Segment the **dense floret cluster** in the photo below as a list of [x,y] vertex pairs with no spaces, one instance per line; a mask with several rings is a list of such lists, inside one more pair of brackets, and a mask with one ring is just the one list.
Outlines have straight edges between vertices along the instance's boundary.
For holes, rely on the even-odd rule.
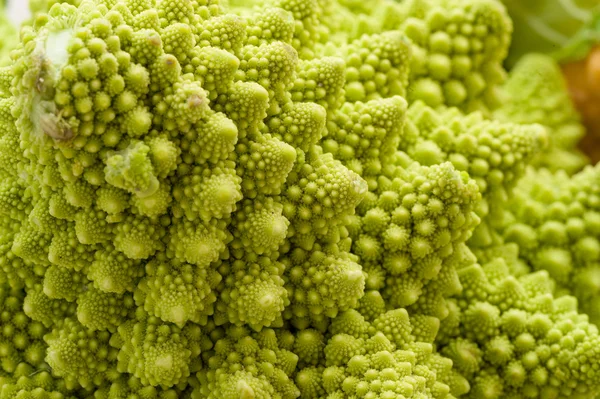
[[595,324],[600,322],[600,235],[599,166],[589,166],[570,178],[563,170],[553,173],[547,170],[530,170],[516,187],[514,197],[509,203],[505,223],[499,230],[505,241],[519,243],[521,255],[534,270],[545,270],[556,281],[558,292],[564,294],[569,293],[577,298],[582,309]]
[[459,277],[464,286],[463,293],[452,300],[451,313],[442,323],[438,337],[440,353],[453,361],[455,369],[472,382],[471,389],[466,398],[501,398],[552,397],[556,398],[595,397],[596,391],[592,388],[597,382],[599,333],[597,327],[589,322],[587,316],[577,313],[577,303],[574,297],[564,296],[554,299],[552,295],[553,282],[544,270],[517,278],[511,275],[505,259],[498,258],[482,266],[475,264],[462,268],[459,272]]
[[[585,161],[574,147],[582,131],[554,65],[539,57],[526,60],[507,78],[502,66],[511,38],[511,22],[499,0],[377,0],[372,3],[349,0],[33,0],[33,18],[21,28],[20,40],[9,53],[10,65],[0,68],[0,399],[268,399],[315,399],[594,398],[600,391],[599,314],[598,168],[581,169]],[[528,70],[544,67],[539,79],[523,84]]]
[[500,3],[493,0],[476,0],[472,1],[456,0],[428,1],[410,0],[404,4],[402,29],[415,45],[411,71],[412,78],[408,96],[410,100],[421,100],[432,106],[446,105],[458,107],[466,111],[486,111],[497,107],[502,101],[498,94],[498,88],[505,80],[505,72],[501,64],[506,56],[511,39],[512,24]]
[[580,117],[577,112],[566,89],[566,83],[558,66],[551,57],[539,54],[529,54],[521,59],[511,71],[504,86],[504,93],[507,98],[495,112],[496,118],[517,123],[538,123],[546,126],[548,130],[549,146],[543,153],[539,154],[532,164],[552,170],[564,170],[571,174],[579,170],[588,163],[587,158],[577,148],[578,141],[584,136],[585,131],[580,122]]
[[[371,313],[368,320],[357,310],[349,310],[339,315],[332,323],[329,330],[329,338],[325,344],[322,334],[317,331],[309,329],[299,332],[296,338],[296,349],[301,359],[311,359],[297,374],[296,381],[303,398],[380,397],[395,398],[399,397],[412,398],[427,397],[438,398],[449,398],[462,395],[468,391],[468,382],[452,369],[452,361],[433,352],[433,341],[439,328],[439,319],[420,315],[411,320],[406,310],[399,308],[376,315]],[[383,301],[381,297],[374,296],[366,301]]]

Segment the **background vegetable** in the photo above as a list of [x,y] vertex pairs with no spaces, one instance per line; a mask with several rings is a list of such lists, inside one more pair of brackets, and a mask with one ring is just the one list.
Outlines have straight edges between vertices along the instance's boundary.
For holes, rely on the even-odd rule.
[[559,61],[566,62],[583,58],[588,54],[590,50],[600,39],[599,10],[597,2],[593,0],[567,0],[563,1],[537,0],[524,2],[516,0],[503,0],[514,23],[515,29],[514,34],[520,40],[513,40],[507,63],[512,66],[519,58],[528,53],[535,52],[552,54]]
[[581,116],[588,133],[581,142],[580,148],[595,162],[600,161],[600,122],[597,117],[599,101],[597,97],[599,66],[597,62],[597,47],[600,41],[600,11],[598,3],[594,0],[534,1],[503,0],[514,23],[515,35],[519,40],[513,40],[506,64],[512,68],[524,55],[532,52],[548,54],[560,64],[572,98]]

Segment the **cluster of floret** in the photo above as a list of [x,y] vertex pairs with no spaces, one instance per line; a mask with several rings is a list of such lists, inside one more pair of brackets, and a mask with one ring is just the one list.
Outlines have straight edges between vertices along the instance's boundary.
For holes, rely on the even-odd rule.
[[459,277],[464,286],[463,292],[452,300],[451,312],[443,322],[437,339],[440,353],[453,361],[454,368],[471,382],[471,389],[466,398],[548,398],[596,397],[599,362],[598,354],[600,339],[597,327],[589,322],[587,315],[577,313],[577,300],[572,296],[562,296],[555,299],[552,295],[553,283],[546,271],[540,271],[517,278],[513,276],[507,263],[514,260],[499,257],[481,267],[478,263],[459,269]]
[[[300,65],[298,54],[306,43],[294,41],[293,3],[285,9],[269,7],[247,17],[223,13],[219,4],[195,4],[187,1],[137,2],[82,1],[78,7],[59,3],[22,33],[22,45],[14,52],[15,65],[5,78],[4,116],[16,119],[3,135],[1,205],[6,221],[3,270],[11,286],[26,289],[27,316],[46,326],[46,361],[56,376],[64,377],[69,389],[79,386],[88,391],[114,380],[115,373],[131,373],[142,385],[167,388],[184,384],[199,367],[194,363],[201,353],[200,327],[209,323],[247,325],[257,330],[283,324],[284,317],[301,324],[310,317],[320,320],[356,305],[363,292],[364,275],[351,253],[342,225],[366,192],[366,182],[317,146],[325,128],[328,107],[333,112],[343,104],[344,60],[327,58]],[[311,79],[330,80],[330,91],[316,92]],[[275,39],[271,31],[291,32]],[[330,71],[328,75],[314,74],[314,69]]]
[[303,398],[340,398],[344,397],[359,398],[418,398],[422,397],[445,398],[457,397],[469,391],[469,383],[452,368],[452,362],[435,352],[433,343],[439,328],[439,318],[421,315],[409,316],[406,310],[402,308],[387,310],[385,301],[377,291],[371,291],[362,298],[358,308],[346,311],[334,319],[325,333],[308,328],[297,333],[294,348],[300,358],[299,369],[295,379]]
[[360,205],[351,231],[353,240],[352,252],[359,256],[364,270],[367,274],[367,289],[381,291],[385,299],[394,307],[407,307],[413,304],[416,313],[444,318],[446,312],[444,302],[445,293],[451,294],[456,292],[454,263],[456,254],[461,252],[465,242],[479,222],[479,218],[473,211],[474,205],[480,197],[476,183],[465,174],[458,171],[448,162],[428,166],[413,163],[406,169],[396,173],[393,180],[381,180],[377,192],[369,192],[370,196]]
[[445,105],[458,107],[468,112],[481,111],[485,113],[497,107],[502,101],[498,91],[505,78],[502,62],[506,56],[511,39],[512,23],[506,16],[502,4],[494,0],[479,0],[467,2],[463,0],[424,1],[418,0],[410,0],[403,4],[407,12],[402,15],[406,18],[402,24],[402,29],[414,44],[414,54],[411,66],[411,83],[408,96],[411,101],[421,100],[431,106]]
[[545,169],[537,170],[531,169],[519,183],[509,204],[503,226],[498,229],[505,242],[513,242],[519,245],[521,255],[534,270],[545,270],[556,281],[559,294],[571,294],[577,298],[582,309],[594,323],[600,322],[600,242],[598,238],[600,231],[600,170],[598,166],[590,166],[570,177],[563,171],[551,172]]
[[[528,268],[545,269],[561,284],[557,295],[578,289],[585,310],[593,312],[597,278],[595,168],[572,177],[525,170],[529,164],[548,165],[552,158],[541,158],[549,135],[553,146],[575,157],[571,145],[558,142],[578,128],[576,117],[520,119],[520,96],[491,118],[505,74],[501,66],[510,40],[511,22],[496,0],[378,1],[316,0],[219,1],[215,0],[52,0],[33,3],[39,13],[21,31],[21,44],[11,53],[12,65],[0,70],[0,398],[174,398],[340,398],[397,399],[407,398],[588,397],[600,392],[598,333],[569,297],[554,298],[551,280],[543,271],[527,275]],[[545,96],[538,80],[530,95]]]
[[504,95],[508,97],[494,113],[496,119],[525,124],[538,123],[546,126],[548,131],[549,145],[547,149],[538,155],[531,164],[539,167],[543,167],[553,171],[564,170],[570,174],[578,171],[588,163],[588,159],[577,147],[579,141],[586,133],[570,97],[560,68],[551,57],[540,54],[529,54],[521,59],[511,70],[503,87]]

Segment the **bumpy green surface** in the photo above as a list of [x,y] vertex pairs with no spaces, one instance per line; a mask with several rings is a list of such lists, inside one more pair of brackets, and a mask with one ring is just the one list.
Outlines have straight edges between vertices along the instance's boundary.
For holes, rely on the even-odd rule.
[[[329,339],[325,341],[318,331],[307,329],[297,334],[294,349],[305,362],[296,376],[296,382],[303,398],[315,399],[324,397],[331,398],[353,397],[380,398],[418,398],[422,397],[445,398],[461,395],[468,391],[469,383],[452,369],[452,362],[434,352],[432,344],[439,327],[439,320],[433,317],[419,316],[410,319],[406,310],[400,308],[386,312],[368,313],[369,321],[357,310],[346,311],[334,320],[328,332]],[[376,294],[362,300],[365,307],[375,301],[383,303],[383,299]]]
[[[461,322],[485,299],[508,314],[526,306],[519,302],[495,303],[485,288],[469,286],[476,253],[481,263],[519,252],[498,233],[514,186],[547,143],[547,131],[541,126],[486,119],[496,107],[511,26],[502,6],[495,0],[375,2],[373,7],[351,0],[276,0],[221,3],[215,0],[85,0],[42,5],[30,26],[24,27],[10,65],[0,71],[0,399],[57,398],[131,399],[178,398],[359,398],[375,399],[483,397],[492,367],[466,368],[451,342],[467,338],[479,346],[478,325]],[[589,396],[600,390],[596,376],[599,354],[591,350],[584,360],[575,352],[560,355],[571,367],[563,390]],[[586,331],[571,334],[586,347],[598,334],[572,306],[544,291],[544,302],[569,305],[564,312],[540,306],[545,318],[566,314]],[[540,388],[521,387],[528,397],[549,398],[566,377],[559,372],[554,380],[538,379]],[[522,275],[528,266],[514,259],[511,271]]]
[[588,159],[577,147],[578,142],[585,134],[585,129],[571,100],[566,83],[559,66],[551,57],[540,54],[528,54],[512,69],[504,86],[505,93],[507,98],[494,114],[497,119],[509,121],[516,123],[538,123],[546,126],[548,130],[549,146],[543,153],[539,154],[533,164],[540,167],[545,167],[551,170],[565,170],[571,174],[577,172],[588,163]]
[[404,9],[403,14],[409,17],[403,23],[403,30],[416,45],[411,70],[412,79],[408,98],[413,101],[421,100],[432,106],[445,105],[457,106],[469,112],[477,110],[486,111],[497,107],[502,101],[497,88],[505,80],[505,72],[502,66],[502,62],[506,56],[511,39],[512,24],[502,4],[494,0],[444,0],[440,1],[424,0],[401,1]]
[[600,320],[600,244],[598,237],[600,218],[598,198],[600,187],[598,183],[599,171],[598,166],[594,167],[589,166],[570,178],[563,172],[552,173],[546,170],[530,170],[516,188],[514,197],[509,206],[505,224],[500,231],[506,241],[518,243],[521,249],[521,254],[534,270],[546,270],[558,284],[558,293],[569,293],[577,298],[581,307],[596,325]]
[[[219,5],[185,2],[84,2],[78,7],[59,3],[24,31],[12,71],[18,78],[4,101],[5,118],[15,114],[16,125],[5,125],[2,141],[3,277],[12,287],[25,289],[26,314],[53,331],[45,336],[47,366],[71,388],[110,395],[130,377],[114,380],[121,372],[133,375],[133,391],[153,388],[182,393],[200,368],[193,362],[213,344],[201,344],[200,326],[231,323],[259,330],[266,326],[281,326],[285,319],[331,317],[355,305],[363,292],[364,275],[338,232],[366,191],[366,182],[316,146],[328,120],[325,105],[337,110],[343,101],[344,61],[335,57],[306,66],[306,81],[294,79],[300,63],[292,34],[278,39],[270,36],[279,15],[290,27],[291,11],[269,7],[246,18],[224,13]],[[310,82],[313,67],[330,70],[331,89],[317,94]],[[313,277],[323,299],[319,300],[297,275],[321,268],[330,289],[326,291],[319,273]],[[88,336],[88,348],[73,349],[79,336]],[[21,153],[19,142],[31,149]],[[320,106],[314,94],[325,100]]]
[[454,300],[451,313],[442,324],[438,338],[440,352],[454,362],[454,368],[471,381],[471,391],[464,397],[471,398],[524,398],[528,397],[551,398],[593,398],[597,394],[599,361],[598,348],[600,337],[597,327],[588,321],[588,317],[577,313],[575,298],[568,296],[553,299],[552,292],[553,282],[544,270],[518,278],[511,275],[504,259],[499,258],[482,266],[476,264],[459,269],[459,277],[464,286],[463,292]]

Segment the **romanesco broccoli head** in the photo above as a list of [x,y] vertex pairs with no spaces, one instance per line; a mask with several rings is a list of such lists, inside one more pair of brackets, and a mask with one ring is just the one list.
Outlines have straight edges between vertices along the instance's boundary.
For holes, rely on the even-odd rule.
[[571,178],[563,171],[554,172],[530,169],[516,187],[514,198],[509,202],[505,224],[498,229],[505,241],[519,244],[521,257],[535,270],[545,270],[558,283],[558,293],[569,293],[577,298],[582,310],[588,314],[593,322],[598,323],[600,315],[600,304],[598,297],[600,290],[600,271],[598,264],[600,257],[600,243],[598,239],[598,231],[600,220],[599,208],[596,199],[598,195],[598,167],[589,166]]
[[[526,171],[530,162],[538,164],[549,133],[552,149],[577,121],[568,109],[550,121],[539,113],[524,121],[516,115],[531,109],[547,114],[565,101],[561,91],[525,109],[518,95],[497,111],[512,26],[498,0],[377,0],[369,3],[352,0],[53,0],[33,3],[34,18],[24,25],[9,65],[0,69],[0,399],[15,399],[338,398],[398,399],[591,396],[598,392],[597,329],[577,312],[571,296],[552,297],[576,289],[584,310],[594,317],[596,169],[587,169],[569,180],[567,174]],[[545,97],[539,81],[533,82],[534,95]],[[510,90],[518,79],[518,69],[504,87]],[[544,268],[557,280],[558,290],[545,272],[527,273]]]
[[400,308],[382,312],[369,322],[359,311],[349,310],[339,315],[331,324],[325,340],[322,334],[317,331],[308,329],[296,334],[295,348],[300,358],[301,367],[296,376],[296,381],[302,397],[311,398],[365,397],[370,398],[417,398],[423,396],[437,398],[450,398],[461,395],[469,390],[469,383],[452,369],[452,361],[434,352],[433,341],[439,327],[439,320],[433,317],[423,316],[410,317],[405,309]]
[[594,397],[598,390],[597,368],[600,357],[598,350],[599,335],[597,327],[589,322],[587,315],[577,313],[577,303],[574,297],[564,296],[555,298],[552,294],[553,282],[546,271],[540,271],[517,278],[511,275],[504,259],[498,258],[482,266],[475,264],[462,268],[459,272],[459,278],[464,287],[463,293],[454,300],[451,313],[441,326],[438,339],[441,354],[450,358],[454,363],[454,368],[469,380],[472,388],[466,398],[502,398],[545,397],[568,398],[573,396]]
[[588,163],[588,159],[576,148],[578,142],[585,133],[578,114],[574,107],[559,65],[549,56],[538,54],[529,54],[521,59],[510,72],[507,80],[503,88],[508,97],[494,113],[495,118],[521,124],[538,123],[546,126],[548,130],[549,148],[537,156],[532,164],[555,170],[565,170],[571,174],[578,171]]

